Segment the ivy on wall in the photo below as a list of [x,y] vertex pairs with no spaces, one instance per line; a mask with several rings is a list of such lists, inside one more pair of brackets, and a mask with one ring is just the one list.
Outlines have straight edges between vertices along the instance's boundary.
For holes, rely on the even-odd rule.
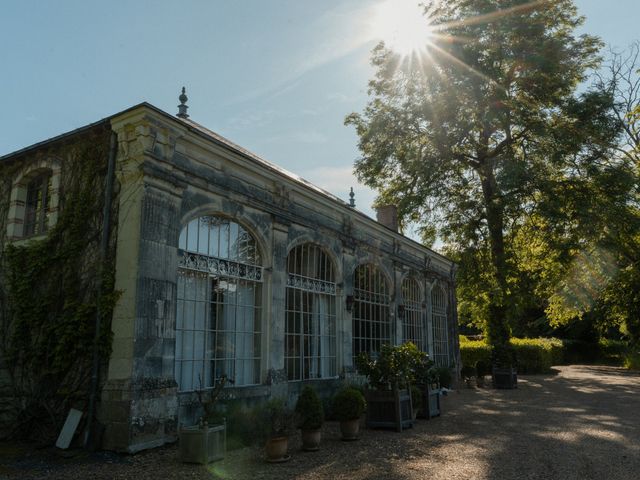
[[103,369],[109,357],[111,346],[110,317],[119,294],[114,289],[115,226],[117,222],[117,184],[111,205],[112,219],[108,253],[103,262],[100,252],[109,139],[109,132],[100,132],[61,148],[55,153],[62,161],[59,219],[43,238],[6,245],[0,251],[0,282],[2,287],[0,320],[5,338],[0,347],[13,392],[9,415],[4,419],[11,422],[11,428],[2,429],[6,436],[37,437],[41,440],[50,439],[56,434],[70,406],[86,411],[90,384],[96,314],[99,306],[102,317],[99,348]]

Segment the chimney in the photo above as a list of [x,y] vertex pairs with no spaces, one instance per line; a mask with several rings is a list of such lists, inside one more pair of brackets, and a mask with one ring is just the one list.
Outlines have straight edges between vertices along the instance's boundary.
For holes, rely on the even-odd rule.
[[376,215],[377,221],[388,228],[392,229],[393,231],[398,232],[398,222],[397,205],[385,205],[383,206],[376,207]]

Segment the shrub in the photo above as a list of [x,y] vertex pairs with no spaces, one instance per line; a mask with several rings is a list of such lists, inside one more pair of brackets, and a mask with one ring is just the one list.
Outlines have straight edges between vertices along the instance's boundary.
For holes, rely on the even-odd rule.
[[[551,366],[562,363],[564,354],[563,341],[553,338],[539,338],[529,339],[511,338],[511,346],[516,354],[518,372],[525,374],[547,373],[551,370]],[[473,366],[481,362],[491,365],[491,347],[484,341],[476,341],[466,340],[460,342],[460,348],[461,358],[463,366]]]
[[489,364],[491,363],[491,347],[484,341],[470,341],[468,340],[460,343],[461,362],[463,366],[467,365],[471,366],[476,365],[478,361],[483,361]]
[[557,340],[540,338],[534,339],[524,339],[512,338],[511,343],[515,350],[516,354],[518,370],[519,373],[528,374],[546,373],[550,372],[553,364],[552,345],[562,343]]
[[354,420],[360,418],[364,412],[366,407],[366,402],[362,393],[357,389],[350,387],[346,387],[339,391],[334,398],[332,410],[337,420],[342,421]]
[[612,340],[603,338],[599,340],[599,347],[601,358],[604,362],[619,365],[623,363],[629,352],[629,346],[626,342],[619,340]]
[[292,411],[288,409],[283,399],[279,398],[272,398],[263,405],[259,406],[256,411],[256,434],[263,439],[287,436],[294,430],[294,416]]
[[631,349],[625,354],[624,361],[624,367],[628,369],[635,370],[640,370],[640,350],[636,348],[637,349]]
[[356,365],[359,373],[367,376],[369,384],[374,388],[380,390],[389,390],[396,386],[403,388],[409,383],[413,383],[416,379],[416,372],[418,372],[428,359],[428,355],[420,351],[416,345],[411,342],[407,342],[401,345],[382,345],[380,353],[377,358],[373,359],[366,353],[361,353],[356,360]]
[[451,388],[452,379],[452,375],[451,371],[449,367],[436,367],[435,371],[437,376],[440,387],[447,388]]
[[295,411],[298,418],[298,428],[305,430],[315,430],[320,429],[324,421],[324,415],[323,406],[315,390],[310,385],[304,386],[296,404]]
[[227,448],[231,450],[255,444],[260,435],[256,435],[256,422],[259,407],[251,409],[244,407],[239,401],[229,402],[225,413],[227,429]]
[[594,363],[600,356],[600,345],[595,342],[588,342],[583,340],[567,339],[562,341],[564,352],[564,362],[568,364],[585,363]]

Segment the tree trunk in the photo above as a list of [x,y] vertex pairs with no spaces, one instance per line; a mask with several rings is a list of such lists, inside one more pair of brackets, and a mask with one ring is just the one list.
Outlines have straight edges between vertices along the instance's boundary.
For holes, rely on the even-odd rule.
[[507,320],[508,291],[507,280],[507,266],[505,253],[503,228],[504,220],[504,212],[493,169],[486,163],[480,174],[485,206],[491,252],[491,256],[496,284],[490,296],[489,315],[487,328],[488,340],[492,346],[501,345],[507,345],[510,335]]

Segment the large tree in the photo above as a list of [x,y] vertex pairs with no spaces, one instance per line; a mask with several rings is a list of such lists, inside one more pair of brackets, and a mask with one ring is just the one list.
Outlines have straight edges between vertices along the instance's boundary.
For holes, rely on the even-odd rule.
[[585,177],[603,174],[611,165],[604,161],[617,135],[618,124],[610,114],[611,98],[597,91],[576,92],[591,68],[597,66],[600,41],[589,35],[575,36],[575,30],[582,22],[571,0],[526,2],[521,0],[454,0],[425,3],[425,21],[435,33],[425,50],[404,58],[380,44],[373,50],[372,63],[377,72],[369,85],[370,100],[363,113],[348,115],[346,123],[356,126],[362,156],[354,167],[360,179],[380,192],[379,201],[397,203],[402,220],[420,223],[426,241],[438,234],[452,251],[460,253],[462,276],[480,278],[479,292],[465,291],[466,299],[475,294],[483,298],[488,339],[495,346],[506,344],[510,335],[508,319],[516,311],[515,291],[522,276],[513,253],[517,240],[527,246],[526,228],[533,232],[548,231],[556,238],[571,236],[576,222],[568,216],[585,214],[579,202],[587,197],[593,182]]

